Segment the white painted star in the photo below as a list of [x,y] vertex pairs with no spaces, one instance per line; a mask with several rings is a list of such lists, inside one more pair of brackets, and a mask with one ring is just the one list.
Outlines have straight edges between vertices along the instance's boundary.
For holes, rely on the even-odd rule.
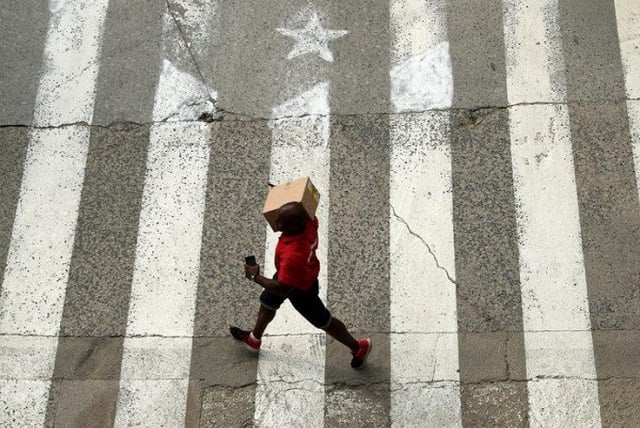
[[292,51],[288,54],[287,59],[291,59],[309,53],[316,53],[323,59],[329,62],[333,62],[333,55],[328,46],[329,41],[345,36],[349,32],[344,30],[329,30],[322,27],[318,15],[314,13],[304,28],[298,29],[276,28],[277,31],[285,36],[294,38],[296,43]]

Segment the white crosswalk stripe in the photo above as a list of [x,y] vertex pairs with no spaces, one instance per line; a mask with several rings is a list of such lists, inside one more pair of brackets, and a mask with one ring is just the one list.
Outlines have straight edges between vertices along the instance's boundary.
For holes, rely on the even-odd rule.
[[[455,270],[453,262],[453,239],[451,193],[443,189],[450,189],[450,153],[446,139],[449,121],[448,114],[434,113],[403,115],[392,121],[393,163],[392,190],[391,267],[391,415],[396,426],[460,426],[460,406],[459,389]],[[432,130],[425,135],[417,129],[426,127]],[[420,140],[426,137],[429,141],[428,146],[422,146]],[[424,404],[415,407],[416,402]]]
[[626,91],[628,99],[627,106],[629,122],[632,140],[632,145],[637,185],[640,198],[640,55],[637,53],[640,48],[640,3],[620,0],[615,0],[618,33],[620,41],[622,61],[625,75]]
[[[301,319],[289,303],[285,302],[267,331],[258,366],[258,386],[256,390],[255,423],[259,426],[297,426],[324,427],[324,374],[326,337],[324,333]],[[330,202],[329,187],[330,152],[329,145],[329,83],[323,82],[294,98],[273,109],[271,165],[270,182],[281,183],[300,177],[310,176],[321,195],[321,203],[316,214],[319,220],[319,246],[317,253],[320,260],[327,260],[329,207]],[[273,257],[278,236],[267,226],[264,272],[267,277],[275,272]],[[326,284],[327,268],[321,270],[319,283]],[[322,285],[320,298],[326,301],[326,286]],[[300,119],[285,119],[303,115],[310,115]]]
[[[520,248],[520,269],[529,397],[529,417],[532,426],[564,425],[599,426],[600,417],[584,264],[581,245],[578,206],[570,140],[568,111],[565,106],[553,104],[512,106],[510,113],[511,146]],[[508,71],[507,78],[510,105],[535,101],[546,103],[562,102],[565,89],[553,77],[563,75],[562,65],[554,56],[562,49],[548,36],[555,33],[559,24],[544,13],[557,7],[556,0],[527,2],[509,1],[504,3]],[[521,46],[528,46],[526,56]]]
[[33,129],[30,136],[20,195],[0,298],[0,332],[3,336],[0,357],[0,394],[1,398],[0,426],[13,426],[17,420],[21,426],[38,426],[44,423],[57,346],[57,340],[80,200],[89,140],[89,130],[83,125],[69,125],[78,122],[90,123],[93,113],[95,80],[98,69],[100,44],[108,0],[101,0],[87,4],[72,2],[58,14],[51,14],[43,58],[44,64],[35,107],[34,125],[44,127],[70,124],[66,127]]
[[[452,202],[451,185],[451,155],[447,137],[450,124],[449,113],[438,112],[406,114],[405,111],[450,107],[453,87],[444,13],[437,4],[417,1],[392,1],[391,6],[392,51],[391,100],[399,115],[391,119],[390,137],[392,146],[391,163],[391,251],[391,416],[394,426],[461,426],[458,365],[455,268],[454,264]],[[410,88],[424,88],[418,97]],[[409,67],[405,64],[421,63],[423,67]]]
[[199,262],[207,168],[209,157],[208,126],[197,124],[160,124],[152,128],[144,196],[141,216],[129,314],[122,365],[120,398],[115,426],[178,426],[184,421],[189,373],[189,365]]
[[[122,427],[133,426],[181,426],[185,420],[193,328],[197,289],[209,159],[210,127],[196,120],[198,116],[186,106],[205,103],[209,97],[208,89],[196,78],[178,69],[166,58],[154,104],[153,119],[159,123],[169,117],[169,122],[155,124],[150,131],[150,143],[137,244],[129,311],[123,355],[119,398],[114,426]],[[177,43],[169,37],[173,19],[168,11],[165,15],[165,46]],[[199,16],[202,24],[208,22],[208,15],[204,14]],[[177,52],[166,49],[169,57],[178,56]]]

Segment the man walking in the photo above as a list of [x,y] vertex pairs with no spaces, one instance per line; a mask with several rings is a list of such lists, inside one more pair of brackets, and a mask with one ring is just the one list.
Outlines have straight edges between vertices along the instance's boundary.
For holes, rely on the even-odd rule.
[[262,336],[267,326],[274,318],[281,304],[288,298],[296,310],[314,326],[323,330],[351,350],[352,356],[351,367],[358,369],[364,365],[372,346],[370,338],[356,340],[340,320],[332,316],[319,297],[318,277],[320,264],[316,256],[316,250],[318,246],[318,218],[310,219],[301,204],[295,201],[284,205],[277,212],[277,229],[282,232],[276,247],[275,256],[276,275],[271,279],[262,276],[258,265],[245,265],[245,276],[264,288],[260,298],[260,305],[254,328],[250,332],[234,326],[229,327],[233,338],[242,343],[251,351],[259,352]]

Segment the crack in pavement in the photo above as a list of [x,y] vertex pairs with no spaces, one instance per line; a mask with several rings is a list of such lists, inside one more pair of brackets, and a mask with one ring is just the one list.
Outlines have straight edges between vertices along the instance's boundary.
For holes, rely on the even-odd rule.
[[441,265],[431,247],[422,236],[412,230],[410,226],[407,221],[398,214],[394,206],[390,204],[393,216],[404,225],[410,234],[415,237],[422,242],[424,246],[432,257],[436,265],[436,267],[444,272],[449,281],[457,287],[458,285],[452,277],[446,268]]
[[170,0],[166,0],[167,12],[171,17],[179,33],[185,48],[187,51],[200,78],[201,82],[205,88],[207,95],[207,100],[212,103],[214,109],[214,113],[218,111],[217,104],[217,100],[212,98],[209,89],[206,79],[205,79],[195,55],[192,50],[189,42],[177,18],[172,10],[171,4]]
[[[498,325],[497,319],[488,314],[482,312],[481,308],[476,305],[474,305],[472,301],[461,293],[459,285],[450,274],[448,270],[440,264],[436,256],[431,247],[422,236],[412,230],[408,222],[398,215],[394,206],[390,204],[393,216],[405,226],[410,234],[420,240],[433,258],[437,268],[443,271],[450,283],[454,284],[456,291],[456,296],[472,308],[476,313],[479,316],[486,321],[494,325]],[[500,331],[497,328],[496,331]]]
[[47,90],[47,92],[52,92],[73,81],[81,77],[86,71],[95,66],[95,61],[94,61],[76,72],[68,76],[65,76],[64,80],[60,81],[61,80],[56,80],[52,87]]
[[[384,117],[422,114],[432,112],[467,113],[473,116],[479,111],[502,110],[520,106],[549,105],[562,105],[566,106],[584,104],[584,102],[541,102],[517,103],[506,106],[486,106],[475,108],[450,108],[395,112],[373,112],[355,113],[305,114],[275,117],[265,116],[253,116],[225,109],[216,105],[216,101],[209,96],[208,100],[214,104],[216,116],[211,120],[197,119],[176,121],[170,123],[192,123],[225,121],[230,122],[254,122],[302,119],[310,117],[319,118],[346,118],[362,116],[377,116]],[[0,124],[0,128],[23,127],[37,129],[51,129],[74,125],[83,125],[102,128],[129,124],[143,126],[165,123],[164,121],[150,121],[146,122],[126,121],[114,121],[107,124],[90,124],[86,122],[73,122],[54,125],[37,125],[20,123],[14,124]],[[589,101],[590,104],[601,102],[613,102],[640,101],[640,98],[629,98],[621,100],[611,100]],[[223,119],[224,114],[232,115],[231,119]],[[204,78],[200,75],[202,82],[206,85]]]
[[[386,381],[366,382],[355,384],[351,384],[343,382],[333,383],[321,382],[308,380],[292,381],[279,380],[270,382],[269,386],[274,383],[293,385],[291,388],[281,389],[278,393],[300,390],[312,392],[318,391],[293,386],[298,383],[311,382],[328,390],[337,389],[356,389],[376,387],[385,387],[389,386],[391,391],[402,390],[412,386],[426,386],[444,388],[453,384],[463,386],[470,385],[474,386],[489,385],[501,383],[517,383],[540,382],[558,380],[558,381],[593,382],[628,381],[638,381],[640,378],[631,376],[586,377],[563,375],[540,375],[523,379],[500,378],[496,379],[487,379],[475,381],[463,381],[452,379],[397,381]],[[159,381],[182,381],[186,380],[203,382],[202,389],[240,389],[259,386],[257,380],[240,384],[207,383],[205,379],[193,378],[186,376],[146,377],[115,377],[104,380],[109,381],[117,380],[150,382]],[[48,376],[4,376],[3,380],[39,380],[43,381],[60,380],[73,380],[79,382],[92,382],[96,379],[79,379],[73,376],[59,376],[52,378]]]
[[[607,330],[590,329],[588,330],[487,330],[472,332],[448,331],[367,331],[373,335],[386,335],[399,336],[418,335],[422,336],[443,335],[456,335],[460,333],[473,334],[500,333],[501,332],[517,334],[537,334],[541,333],[556,334],[579,333],[593,332],[604,333],[610,332],[615,333],[640,333],[639,329]],[[111,339],[144,338],[173,339],[215,340],[230,339],[228,334],[213,336],[172,336],[152,334],[146,335],[135,335],[131,336],[121,335],[110,335],[106,336],[102,335],[91,336],[65,335],[43,335],[15,332],[17,333],[0,333],[0,338],[14,338],[55,339],[59,338],[70,339]],[[316,336],[322,333],[294,333],[288,334],[266,334],[265,338],[299,337],[310,336]],[[335,340],[327,336],[327,340],[332,342]]]
[[170,122],[166,120],[174,115],[170,115],[169,117],[158,121],[141,122],[129,121],[115,121],[108,124],[94,124],[84,121],[70,122],[52,125],[36,125],[26,124],[0,125],[0,129],[7,128],[26,128],[32,130],[45,130],[62,129],[76,126],[103,129],[108,129],[121,126],[136,126],[143,127],[159,125],[177,125],[182,124],[186,125],[191,124],[195,125],[205,123],[210,123],[211,121],[197,119],[199,120],[178,120]]
[[511,338],[511,334],[505,334],[505,344],[504,349],[505,349],[503,357],[504,358],[506,377],[510,379],[511,371],[509,357],[509,343]]
[[[431,374],[431,379],[434,379],[437,370],[438,364],[437,358],[433,358],[433,366]],[[435,345],[434,343],[433,349],[437,350],[440,342],[443,336],[444,335],[437,335],[436,338]]]
[[[590,330],[487,330],[472,332],[450,331],[369,331],[369,334],[376,335],[405,336],[413,335],[418,336],[449,335],[456,335],[460,333],[473,334],[502,333],[501,332],[516,334],[538,334],[542,333],[553,334],[558,334],[595,332],[604,333],[608,332],[623,333],[633,333],[637,334],[640,330],[633,329],[629,330],[596,330],[592,329]],[[59,338],[70,339],[117,339],[146,338],[169,339],[183,340],[187,339],[202,340],[219,340],[228,339],[229,335],[209,336],[171,336],[152,334],[154,335],[141,335],[127,336],[121,335],[99,336],[55,335],[43,335],[24,333],[0,333],[0,338],[22,338],[45,339],[55,339]],[[275,334],[265,335],[266,338],[300,337],[316,335],[314,334],[295,333],[293,334]],[[327,340],[332,342],[336,340],[327,336]]]
[[[524,383],[541,381],[540,382],[551,380],[559,380],[583,382],[585,381],[594,382],[603,382],[619,380],[623,380],[636,381],[640,379],[639,377],[621,376],[614,376],[590,378],[576,376],[554,375],[541,375],[523,379],[513,379],[509,378],[501,379],[489,379],[474,381],[461,381],[458,383],[462,386],[479,386],[503,383]],[[427,384],[431,382],[423,382]]]

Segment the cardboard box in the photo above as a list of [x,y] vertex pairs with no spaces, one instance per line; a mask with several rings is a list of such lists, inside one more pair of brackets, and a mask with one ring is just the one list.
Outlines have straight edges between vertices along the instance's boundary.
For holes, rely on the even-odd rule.
[[316,188],[311,181],[309,177],[304,177],[275,186],[270,189],[265,202],[263,210],[263,215],[273,230],[278,231],[276,225],[277,210],[283,205],[290,202],[301,202],[310,218],[313,218],[319,203],[320,195]]

